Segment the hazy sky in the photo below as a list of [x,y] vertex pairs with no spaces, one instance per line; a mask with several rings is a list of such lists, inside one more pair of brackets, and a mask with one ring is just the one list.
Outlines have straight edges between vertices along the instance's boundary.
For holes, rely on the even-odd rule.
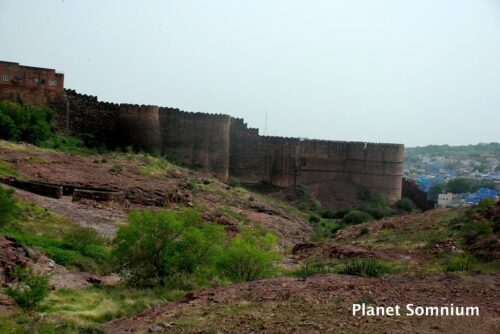
[[409,146],[432,144],[463,144],[500,141],[500,0],[251,0],[165,0],[161,1],[91,0],[0,0],[0,59],[28,65],[54,68],[65,73],[65,85],[82,93],[97,95],[100,100],[177,107],[184,110],[227,114],[245,118],[250,127],[258,127],[263,134],[267,109],[268,115],[267,134],[325,139],[404,143]]

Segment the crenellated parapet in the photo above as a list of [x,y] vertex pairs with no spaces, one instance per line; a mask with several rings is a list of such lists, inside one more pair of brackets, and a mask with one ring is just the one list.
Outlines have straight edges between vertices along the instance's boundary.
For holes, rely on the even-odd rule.
[[117,137],[119,137],[119,144],[123,147],[131,146],[136,150],[159,154],[161,151],[161,139],[160,126],[159,107],[151,105],[123,104],[120,104],[119,109]]
[[172,108],[160,108],[161,153],[164,155],[172,155],[177,157],[187,164],[201,168],[205,168],[224,180],[228,179],[229,173],[229,146],[231,117],[227,115],[187,112]]
[[84,135],[92,136],[98,141],[104,143],[109,146],[115,146],[117,142],[116,134],[118,129],[118,125],[119,105],[115,103],[103,102],[99,101],[96,96],[80,94],[73,90],[65,89],[62,93],[57,95],[48,102],[48,106],[57,111],[56,120],[56,124],[59,131],[71,135]]
[[[64,133],[76,135],[92,135],[98,141],[113,147],[131,146],[135,149],[168,156],[174,156],[187,164],[204,169],[225,180],[230,176],[238,177],[242,182],[248,184],[266,182],[282,187],[305,185],[325,204],[332,207],[350,205],[355,202],[361,189],[366,189],[379,193],[393,201],[401,197],[404,145],[397,144],[342,141],[270,136],[261,136],[257,128],[249,128],[242,118],[235,118],[228,115],[185,111],[174,108],[132,104],[118,104],[99,101],[96,96],[80,94],[73,90],[52,88],[45,89],[31,84],[24,86],[14,82],[0,85],[0,98],[27,104],[53,107],[57,112],[56,122],[58,130]],[[42,74],[50,76],[58,74],[49,69]],[[25,73],[36,73],[30,69]]]
[[250,130],[242,120],[237,119],[232,122],[230,146],[230,175],[236,176],[246,183],[269,182],[277,186],[288,187],[302,184],[308,186],[326,205],[335,206],[339,203],[345,204],[355,202],[361,189],[368,189],[383,195],[392,201],[400,198],[404,146],[397,144],[385,144],[358,142],[322,140],[287,137],[261,136],[256,132]]

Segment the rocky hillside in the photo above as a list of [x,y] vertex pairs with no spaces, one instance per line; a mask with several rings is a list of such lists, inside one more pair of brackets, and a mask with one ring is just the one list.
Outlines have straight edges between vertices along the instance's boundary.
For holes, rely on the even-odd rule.
[[313,230],[298,210],[291,212],[286,204],[248,191],[242,188],[228,185],[205,173],[175,165],[163,159],[144,154],[109,153],[96,155],[78,155],[43,149],[30,145],[0,141],[0,177],[9,177],[75,187],[104,189],[124,192],[127,201],[122,205],[97,203],[92,201],[72,202],[68,196],[59,200],[20,191],[18,197],[36,203],[53,211],[83,226],[92,226],[105,235],[112,236],[116,226],[126,220],[126,213],[135,208],[170,208],[174,209],[184,206],[195,207],[204,212],[203,216],[204,220],[223,224],[231,231],[236,231],[240,224],[258,225],[275,232],[283,246],[293,246],[295,243],[308,240]]
[[[13,283],[12,273],[16,265],[29,266],[43,273],[49,273],[52,290],[35,317],[23,313],[7,297],[0,294],[0,332],[115,333],[291,333],[379,333],[496,333],[500,332],[499,245],[500,203],[484,203],[473,208],[431,210],[423,213],[400,214],[355,225],[337,217],[336,212],[324,214],[306,209],[315,206],[314,198],[301,207],[300,196],[286,194],[279,199],[240,187],[236,179],[226,184],[204,172],[177,165],[165,159],[145,154],[44,149],[31,145],[0,141],[0,177],[4,183],[2,187],[15,189],[16,207],[23,213],[12,224],[0,227],[0,283],[8,285]],[[227,236],[236,236],[246,226],[258,226],[275,233],[283,260],[275,264],[278,269],[272,278],[233,284],[227,281],[198,288],[137,288],[126,285],[113,269],[110,253],[117,230],[127,222],[127,215],[134,209],[177,211],[187,207],[200,211],[204,222],[223,224]],[[480,307],[480,317],[365,317],[352,314],[352,304],[386,306],[407,304],[440,306],[455,305]],[[74,198],[64,190],[75,188],[114,194],[118,200],[102,201],[98,198]],[[62,187],[61,196],[42,196],[33,181]]]
[[[192,333],[196,332],[261,333],[288,333],[293,332],[316,333],[458,333],[497,333],[500,329],[500,259],[498,255],[499,245],[500,203],[491,206],[457,209],[442,209],[388,218],[349,227],[338,232],[335,238],[324,242],[295,244],[291,257],[300,265],[290,274],[299,278],[281,278],[252,282],[195,293],[180,301],[154,308],[134,317],[112,321],[105,326],[112,333],[122,333],[127,329],[139,332]],[[479,306],[481,317],[365,317],[352,315],[352,306],[355,302],[370,305],[418,305],[446,306],[451,304],[465,306]],[[370,264],[385,272],[352,269],[357,262],[360,266]],[[353,270],[347,276],[346,265]]]

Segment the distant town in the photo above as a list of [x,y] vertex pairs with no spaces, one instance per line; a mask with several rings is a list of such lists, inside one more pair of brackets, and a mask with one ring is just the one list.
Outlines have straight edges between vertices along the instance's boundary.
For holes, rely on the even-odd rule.
[[432,145],[424,147],[406,148],[405,155],[404,178],[415,181],[420,189],[428,194],[428,198],[436,203],[436,207],[455,207],[478,203],[487,198],[498,199],[500,192],[500,143],[479,143],[481,144],[464,146]]

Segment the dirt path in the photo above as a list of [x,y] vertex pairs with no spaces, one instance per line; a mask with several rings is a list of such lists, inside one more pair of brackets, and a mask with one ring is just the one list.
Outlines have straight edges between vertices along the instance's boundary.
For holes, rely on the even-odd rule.
[[55,199],[39,195],[22,190],[16,189],[15,197],[26,202],[33,203],[52,211],[60,215],[81,226],[94,228],[100,234],[109,238],[114,237],[119,225],[127,221],[127,216],[124,209],[112,208],[105,207],[97,208],[91,205],[87,205],[79,203],[72,202],[70,196],[66,196],[61,199]]

